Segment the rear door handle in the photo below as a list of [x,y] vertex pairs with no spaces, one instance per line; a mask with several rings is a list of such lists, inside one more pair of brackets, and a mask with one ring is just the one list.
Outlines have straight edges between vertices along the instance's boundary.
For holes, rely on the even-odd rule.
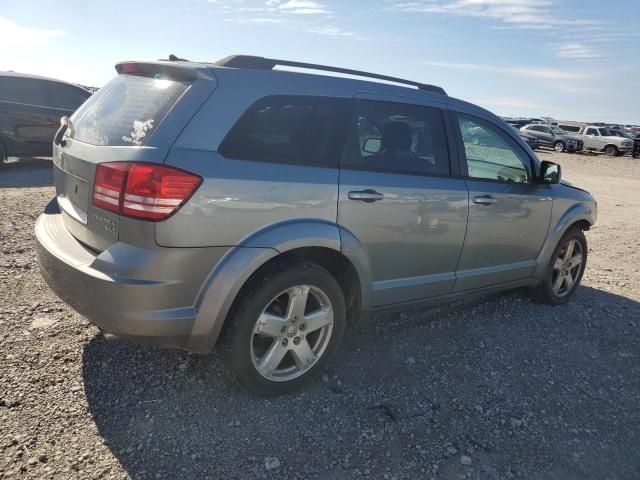
[[481,196],[477,196],[473,198],[473,202],[480,205],[488,205],[496,203],[497,199],[496,199],[490,195],[485,195]]
[[370,203],[384,199],[384,194],[375,191],[375,190],[370,189],[359,191],[352,191],[348,193],[348,198],[352,200],[363,201],[363,202]]

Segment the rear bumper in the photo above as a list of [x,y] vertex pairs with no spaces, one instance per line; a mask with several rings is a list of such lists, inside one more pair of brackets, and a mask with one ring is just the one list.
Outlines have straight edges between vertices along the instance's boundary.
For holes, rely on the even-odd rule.
[[199,343],[192,333],[196,315],[195,304],[200,288],[215,265],[228,249],[223,247],[193,249],[187,248],[176,249],[155,247],[149,249],[118,242],[99,254],[90,251],[74,238],[65,227],[62,216],[56,208],[49,208],[37,220],[35,229],[37,258],[43,278],[57,295],[104,332],[143,343],[187,349],[190,343]]

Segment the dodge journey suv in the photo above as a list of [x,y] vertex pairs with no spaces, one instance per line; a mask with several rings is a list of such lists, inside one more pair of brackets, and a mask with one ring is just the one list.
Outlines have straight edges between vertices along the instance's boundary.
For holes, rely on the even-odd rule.
[[[209,353],[221,337],[230,348],[232,369],[239,382],[252,391],[268,396],[292,390],[320,373],[337,350],[348,319],[370,311],[413,307],[485,292],[528,286],[536,300],[553,305],[567,302],[580,282],[588,255],[584,233],[596,220],[596,204],[590,193],[560,182],[560,166],[539,160],[515,131],[496,116],[477,106],[449,97],[442,88],[392,77],[323,66],[237,55],[212,64],[185,62],[127,62],[116,65],[118,75],[62,124],[54,139],[54,174],[57,194],[36,223],[38,262],[50,288],[110,337]],[[302,73],[304,68],[352,74],[368,80]],[[477,144],[467,141],[470,132],[484,140]],[[298,67],[297,71],[284,71],[277,66]]]

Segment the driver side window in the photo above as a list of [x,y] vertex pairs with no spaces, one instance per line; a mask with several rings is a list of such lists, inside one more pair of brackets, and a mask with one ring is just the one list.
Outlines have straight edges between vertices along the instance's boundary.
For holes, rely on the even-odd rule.
[[515,143],[511,141],[505,133],[500,132],[498,128],[482,120],[458,113],[458,120],[464,145],[468,175],[473,178],[493,180],[512,183],[529,183],[532,178],[530,157]]

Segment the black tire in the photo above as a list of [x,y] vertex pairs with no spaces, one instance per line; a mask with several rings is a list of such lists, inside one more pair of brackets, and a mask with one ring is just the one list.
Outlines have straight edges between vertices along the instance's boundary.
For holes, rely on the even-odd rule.
[[[574,294],[580,284],[587,262],[587,242],[583,231],[576,227],[571,227],[562,237],[558,243],[545,270],[543,279],[530,290],[530,295],[532,299],[540,303],[551,305],[559,305],[567,303]],[[556,260],[565,246],[571,240],[575,240],[580,243],[582,255],[582,262],[574,284],[571,290],[561,296],[557,295],[554,290],[552,284],[554,272],[553,266]]]
[[560,141],[556,141],[553,146],[555,151],[561,153],[565,151],[566,149],[564,142]]
[[614,145],[607,145],[604,150],[604,153],[608,156],[615,157],[616,155],[617,157],[619,152],[617,147]]
[[[231,346],[231,360],[233,372],[238,382],[248,390],[261,396],[273,396],[287,393],[299,389],[322,372],[334,355],[340,344],[344,332],[346,312],[344,296],[340,285],[332,275],[320,266],[312,263],[304,263],[291,266],[275,268],[253,280],[247,289],[243,289],[237,307],[233,310],[230,327],[228,333]],[[277,296],[288,289],[299,285],[306,285],[320,289],[329,299],[333,313],[333,326],[323,352],[311,367],[295,378],[285,381],[273,381],[262,375],[254,364],[253,356],[254,328],[258,318]],[[307,341],[302,334],[303,342]]]

